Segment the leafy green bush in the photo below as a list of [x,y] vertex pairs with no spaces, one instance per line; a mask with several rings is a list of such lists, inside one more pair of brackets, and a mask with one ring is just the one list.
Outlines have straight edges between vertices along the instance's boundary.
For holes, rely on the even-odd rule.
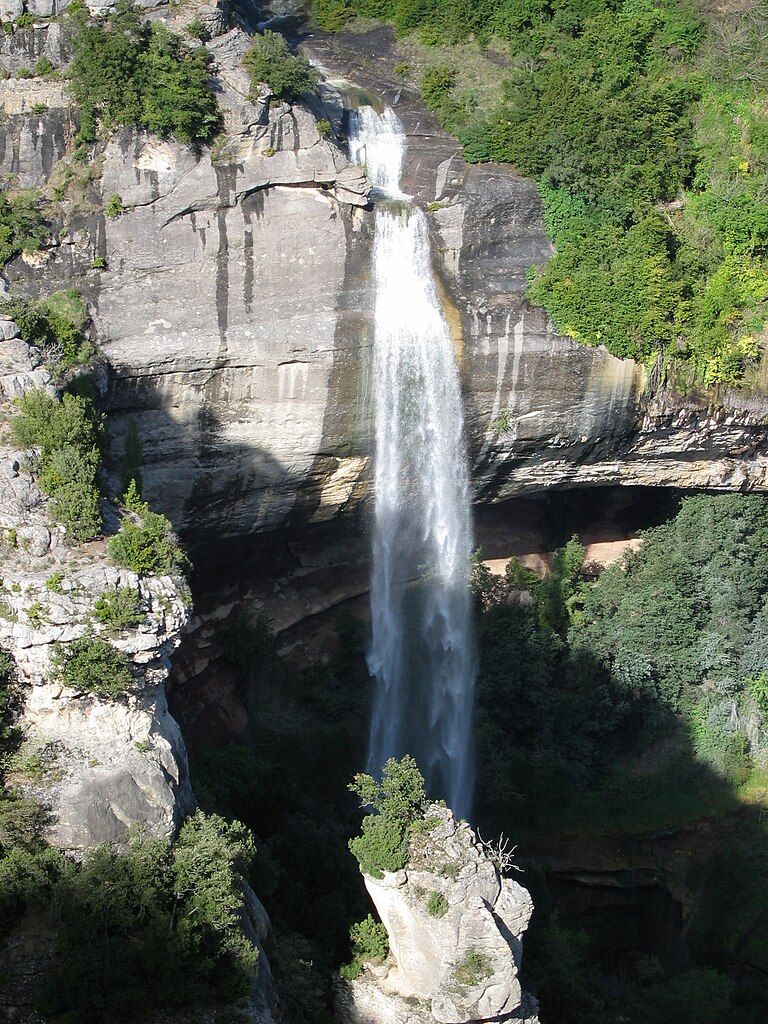
[[399,762],[391,758],[385,763],[380,784],[369,775],[358,774],[349,788],[359,796],[363,805],[373,807],[374,812],[363,819],[362,835],[349,841],[349,848],[357,859],[363,872],[377,878],[382,877],[384,871],[397,871],[404,867],[408,858],[408,843],[414,827],[422,819],[426,801],[423,778],[414,759],[407,754]]
[[77,691],[107,698],[116,698],[128,691],[133,686],[133,678],[130,671],[130,662],[127,656],[106,641],[86,635],[65,645],[60,645],[55,653],[53,668],[55,677],[61,684]]
[[318,79],[315,70],[307,59],[291,52],[285,39],[280,34],[265,30],[258,37],[243,58],[243,64],[251,79],[254,91],[262,83],[268,85],[273,95],[279,98],[293,99],[304,93],[316,91]]
[[104,208],[105,215],[111,219],[117,219],[124,211],[121,195],[115,193],[110,198]]
[[38,251],[42,246],[48,233],[38,194],[33,191],[21,191],[9,196],[0,191],[0,269],[21,252],[30,253]]
[[94,356],[94,348],[84,329],[89,321],[88,311],[79,293],[75,289],[55,293],[42,302],[15,299],[4,302],[0,307],[3,313],[15,321],[25,342],[39,349],[48,367],[56,374],[73,367],[86,365]]
[[17,400],[18,413],[11,422],[11,431],[15,442],[22,448],[39,448],[38,482],[42,490],[51,496],[50,510],[53,518],[63,523],[72,539],[83,541],[89,540],[100,532],[102,521],[99,505],[98,477],[100,464],[99,446],[102,440],[103,419],[96,411],[91,400],[83,396],[65,393],[60,400],[41,390],[31,390]]
[[350,937],[353,955],[352,961],[340,968],[341,975],[348,980],[353,980],[362,974],[365,963],[370,962],[379,963],[386,959],[389,951],[389,944],[386,929],[384,925],[375,921],[369,914],[366,919],[350,926]]
[[34,74],[39,77],[52,75],[56,69],[48,57],[43,56],[36,61],[34,69]]
[[437,891],[433,891],[429,893],[427,900],[427,911],[430,916],[437,918],[441,918],[445,916],[449,909],[448,899],[441,893]]
[[74,45],[74,58],[69,69],[71,90],[82,110],[81,141],[93,141],[95,125],[100,121],[107,130],[123,125],[135,125],[164,136],[172,136],[183,142],[204,141],[211,138],[218,124],[218,110],[209,79],[210,56],[204,47],[188,48],[182,40],[159,23],[143,24],[139,10],[126,0],[120,0],[114,11],[105,19],[90,24],[83,18],[79,19]]
[[94,612],[97,620],[118,630],[130,628],[139,624],[143,617],[140,607],[139,595],[135,588],[127,586],[125,587],[115,587],[101,594],[94,604]]
[[128,517],[124,518],[119,533],[110,540],[108,547],[109,556],[115,564],[142,575],[163,575],[183,572],[187,565],[187,560],[177,541],[170,522],[165,516],[150,510],[148,505],[142,504],[138,522]]
[[253,850],[253,841],[242,825],[198,813],[183,824],[175,844],[163,839],[133,840],[122,855],[103,847],[89,853],[80,869],[68,866],[50,888],[51,917],[59,953],[41,1000],[46,1013],[99,1022],[134,1018],[165,1007],[175,1009],[214,999],[236,1000],[246,996],[259,953],[240,930],[239,912],[243,902],[242,885]]
[[50,574],[50,575],[46,580],[46,589],[51,592],[59,594],[63,592],[62,584],[64,580],[64,574],[62,571],[58,570]]

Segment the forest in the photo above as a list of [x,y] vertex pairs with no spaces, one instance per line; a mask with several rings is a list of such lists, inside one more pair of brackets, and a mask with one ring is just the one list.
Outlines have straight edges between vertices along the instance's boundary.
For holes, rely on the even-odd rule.
[[[318,26],[336,32],[358,19],[384,19],[419,46],[427,69],[414,82],[444,127],[461,141],[467,161],[506,161],[538,183],[556,256],[531,274],[530,298],[547,309],[559,331],[590,345],[603,344],[616,355],[660,365],[683,389],[744,382],[757,357],[768,297],[768,126],[763,99],[768,80],[764,41],[768,30],[768,5],[761,1],[731,12],[688,0],[486,0],[480,3],[409,0],[313,0]],[[451,49],[471,39],[481,52],[489,47],[494,57],[489,88],[477,88]],[[405,82],[412,81],[406,61],[402,68]]]

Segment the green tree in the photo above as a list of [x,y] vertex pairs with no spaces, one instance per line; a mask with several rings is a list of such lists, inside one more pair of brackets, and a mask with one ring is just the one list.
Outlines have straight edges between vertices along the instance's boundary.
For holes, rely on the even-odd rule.
[[217,104],[210,84],[208,68],[210,57],[204,47],[190,47],[160,24],[144,24],[137,8],[127,0],[121,0],[106,19],[93,23],[79,20],[74,45],[74,58],[69,69],[71,91],[82,109],[85,127],[80,133],[83,141],[93,141],[95,124],[99,121],[108,130],[124,125],[136,125],[165,136],[172,136],[183,142],[204,141],[211,137],[218,124]]
[[147,505],[143,505],[138,516],[138,521],[125,517],[119,533],[111,539],[108,546],[109,556],[114,563],[142,575],[158,575],[180,573],[187,567],[187,560],[177,541],[170,522],[165,516],[151,511]]
[[266,29],[257,38],[243,58],[243,64],[250,77],[255,91],[261,83],[268,85],[273,95],[279,98],[294,99],[304,93],[316,92],[318,80],[317,74],[307,59],[300,55],[292,53],[284,37]]
[[53,665],[54,675],[62,684],[79,692],[106,698],[116,698],[126,693],[134,684],[128,657],[108,642],[86,635],[65,645],[60,645],[55,654]]
[[372,806],[374,812],[363,819],[361,836],[349,841],[349,848],[359,861],[362,871],[375,877],[382,877],[383,871],[397,871],[406,865],[408,856],[408,844],[414,824],[422,819],[426,801],[423,778],[414,759],[409,754],[399,761],[389,758],[384,766],[380,783],[367,774],[358,774],[350,785],[350,790],[357,794],[364,806]]

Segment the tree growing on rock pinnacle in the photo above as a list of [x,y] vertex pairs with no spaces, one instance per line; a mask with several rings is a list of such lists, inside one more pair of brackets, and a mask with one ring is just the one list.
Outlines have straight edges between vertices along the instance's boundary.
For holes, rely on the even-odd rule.
[[362,821],[362,834],[349,842],[350,849],[358,861],[363,872],[380,879],[385,871],[397,871],[404,867],[408,858],[408,843],[414,827],[423,817],[426,801],[424,778],[414,758],[406,754],[400,761],[390,757],[384,766],[381,783],[366,773],[357,774],[348,788],[360,797],[362,805],[374,809]]

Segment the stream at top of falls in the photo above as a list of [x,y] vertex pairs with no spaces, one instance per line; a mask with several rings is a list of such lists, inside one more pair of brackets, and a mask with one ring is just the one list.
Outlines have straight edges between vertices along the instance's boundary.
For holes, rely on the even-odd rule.
[[476,668],[472,602],[468,579],[473,537],[470,487],[461,392],[453,341],[442,310],[432,270],[426,215],[401,190],[401,173],[407,142],[402,126],[391,108],[380,114],[368,105],[350,113],[350,150],[352,159],[363,165],[374,188],[376,202],[374,251],[375,315],[373,386],[375,409],[375,504],[371,590],[372,634],[368,666],[376,681],[367,769],[377,776],[387,758],[413,754],[424,774],[430,796],[444,798],[459,817],[470,816],[474,781],[472,722]]

